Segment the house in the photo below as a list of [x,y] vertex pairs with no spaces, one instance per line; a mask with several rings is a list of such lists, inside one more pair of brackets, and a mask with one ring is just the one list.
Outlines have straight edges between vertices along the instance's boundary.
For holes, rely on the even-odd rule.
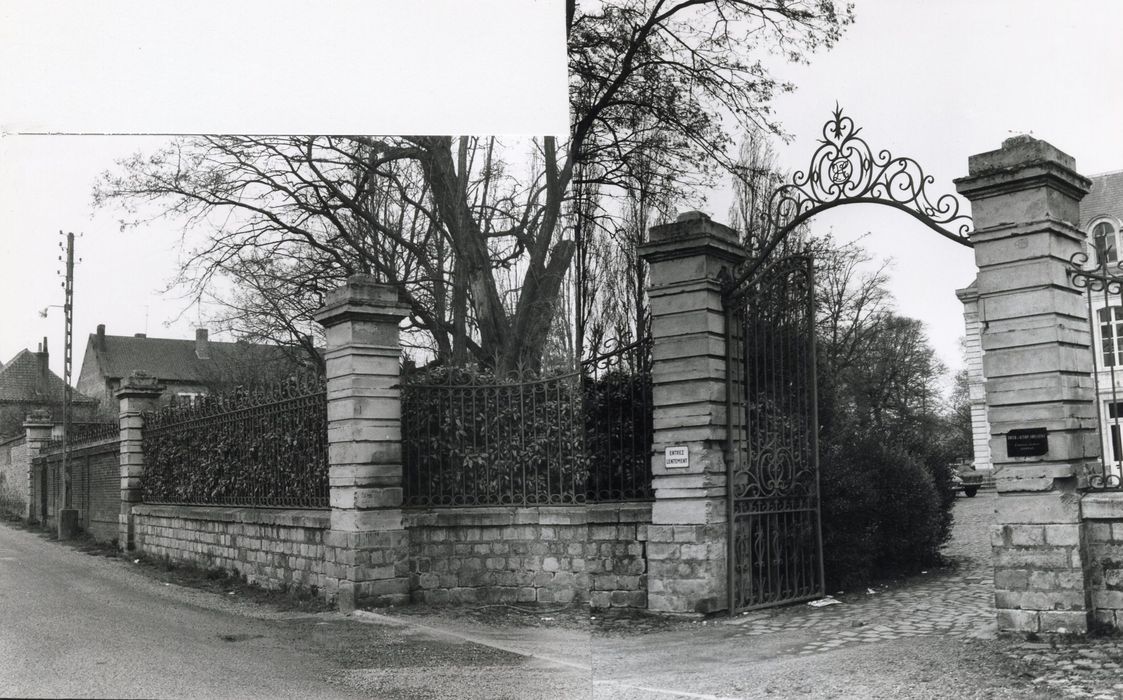
[[201,395],[237,387],[251,387],[268,385],[295,375],[304,375],[313,371],[310,365],[290,349],[278,346],[243,342],[221,342],[209,340],[208,329],[197,329],[195,340],[150,338],[143,334],[128,336],[107,335],[104,324],[99,324],[96,333],[89,335],[77,384],[82,393],[102,400],[104,404],[116,408],[115,394],[124,379],[135,371],[142,371],[158,379],[166,388],[162,401],[167,402],[177,399],[190,400]]
[[[65,388],[64,380],[49,370],[49,354],[46,337],[34,353],[24,348],[0,368],[0,438],[24,433],[23,424],[28,414],[37,409],[47,410],[56,424],[62,425]],[[72,391],[72,419],[75,423],[94,421],[98,408],[97,399],[77,391]]]
[[[1118,474],[1123,472],[1123,295],[1100,291],[1085,292],[1090,317],[1095,371],[1093,377],[1097,398],[1097,413],[1100,424],[1101,452],[1107,465]],[[1091,176],[1092,188],[1080,203],[1079,228],[1087,233],[1086,251],[1089,269],[1106,261],[1111,275],[1122,278],[1123,246],[1123,170]],[[982,361],[981,332],[985,319],[985,309],[979,309],[977,292],[973,284],[956,292],[964,306],[966,338],[966,356],[972,414],[972,425],[975,450],[975,468],[992,469],[989,447],[990,429],[985,410],[985,380]],[[1096,251],[1103,248],[1106,260],[1099,260]]]

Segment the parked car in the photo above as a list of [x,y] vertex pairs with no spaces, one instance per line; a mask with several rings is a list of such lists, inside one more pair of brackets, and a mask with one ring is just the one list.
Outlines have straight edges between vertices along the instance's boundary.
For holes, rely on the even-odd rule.
[[974,497],[983,483],[983,474],[967,465],[957,465],[952,467],[952,479],[953,489],[957,492],[962,492],[968,497]]

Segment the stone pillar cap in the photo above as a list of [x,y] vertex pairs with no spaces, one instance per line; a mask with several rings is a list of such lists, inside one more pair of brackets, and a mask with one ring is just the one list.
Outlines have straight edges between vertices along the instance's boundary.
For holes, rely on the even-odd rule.
[[687,211],[678,215],[675,222],[654,226],[649,229],[648,242],[639,246],[639,255],[649,262],[678,258],[701,254],[711,255],[735,264],[742,262],[746,256],[740,244],[739,235],[735,229],[713,221],[707,214],[697,211]]
[[968,176],[954,180],[958,192],[971,200],[997,193],[1020,189],[1017,184],[1035,186],[1044,182],[1077,198],[1081,197],[1091,188],[1091,180],[1079,174],[1075,169],[1075,159],[1046,141],[1027,135],[1017,135],[1003,141],[1001,148],[968,157]]
[[409,308],[400,302],[398,291],[395,286],[378,282],[373,276],[365,274],[351,275],[344,284],[329,292],[326,296],[324,306],[313,314],[314,319],[324,326],[332,326],[347,320],[369,319],[391,321],[396,323],[409,314]]
[[115,394],[116,398],[154,396],[162,394],[166,387],[160,384],[157,378],[142,370],[134,370],[123,381],[121,386]]
[[34,409],[27,415],[23,424],[24,427],[34,427],[46,425],[53,425],[50,412],[45,409]]

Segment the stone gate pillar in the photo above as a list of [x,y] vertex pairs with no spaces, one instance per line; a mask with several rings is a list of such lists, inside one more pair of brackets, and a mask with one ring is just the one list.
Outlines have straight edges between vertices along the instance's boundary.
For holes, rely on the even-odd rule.
[[958,191],[970,200],[976,229],[971,237],[978,269],[978,320],[981,325],[987,413],[991,430],[990,450],[996,473],[998,526],[994,534],[996,618],[1000,631],[1086,632],[1090,608],[1085,586],[1080,504],[1077,488],[1083,464],[1098,455],[1089,330],[1083,295],[1069,284],[1065,268],[1071,256],[1082,249],[1085,236],[1077,227],[1079,201],[1090,188],[1090,181],[1076,172],[1074,159],[1045,142],[1024,135],[1005,140],[1001,149],[969,157],[969,175],[956,181]]
[[[639,251],[649,266],[649,290],[653,345],[654,450],[652,468],[655,497],[647,543],[649,609],[670,612],[709,612],[726,607],[727,520],[726,513],[726,476],[723,449],[726,437],[724,320],[718,272],[744,260],[736,231],[696,211],[680,215],[676,222],[651,228],[648,241]],[[666,463],[667,448],[672,448],[672,465]]]
[[142,440],[145,412],[154,411],[165,388],[157,379],[143,372],[132,372],[122,383],[115,395],[118,402],[120,431],[119,456],[120,464],[120,505],[118,535],[118,550],[131,551],[135,544],[132,513],[133,507],[141,504],[143,499],[142,492],[145,463]]
[[25,511],[25,517],[28,522],[38,522],[40,518],[40,505],[44,497],[40,490],[42,486],[41,480],[36,484],[32,484],[34,475],[33,464],[34,459],[44,450],[46,444],[51,438],[53,423],[49,412],[40,408],[28,414],[23,425],[25,432],[25,443],[27,466],[27,490],[28,502]]
[[325,306],[314,315],[326,330],[326,359],[331,529],[326,535],[329,594],[334,593],[341,610],[351,611],[361,600],[376,605],[408,602],[408,539],[401,519],[403,503],[399,383],[401,354],[398,326],[409,310],[399,304],[397,290],[377,282],[370,275],[356,275],[328,295]]

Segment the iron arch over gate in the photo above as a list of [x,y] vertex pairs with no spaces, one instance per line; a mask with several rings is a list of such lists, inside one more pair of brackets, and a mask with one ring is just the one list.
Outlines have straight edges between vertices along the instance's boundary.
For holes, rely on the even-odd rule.
[[729,613],[816,598],[825,593],[820,521],[814,279],[814,261],[805,254],[769,260],[777,245],[801,224],[820,212],[845,204],[869,203],[886,205],[908,213],[943,236],[970,248],[971,221],[954,195],[946,194],[932,200],[925,188],[934,181],[913,158],[892,156],[886,149],[874,152],[859,134],[861,130],[836,106],[808,168],[774,191],[766,215],[773,235],[758,257],[733,270],[724,270],[722,278],[726,341],[727,489],[728,550],[727,583]]

